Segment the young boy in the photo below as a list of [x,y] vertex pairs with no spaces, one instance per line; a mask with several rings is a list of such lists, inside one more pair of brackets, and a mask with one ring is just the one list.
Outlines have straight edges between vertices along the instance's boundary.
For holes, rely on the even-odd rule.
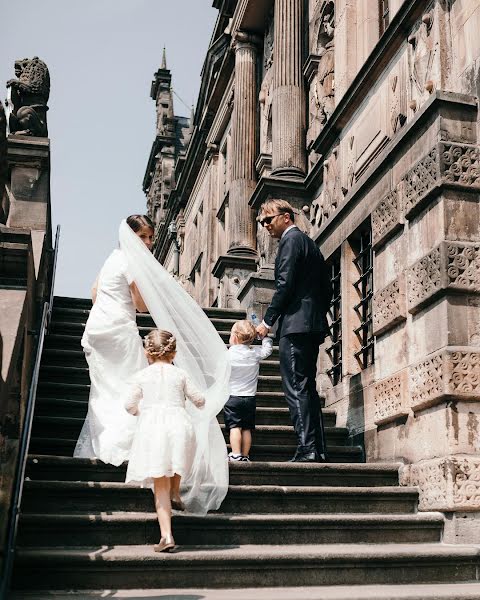
[[256,395],[260,361],[271,355],[273,340],[268,337],[263,338],[261,347],[251,346],[256,336],[255,326],[249,320],[243,320],[235,323],[232,328],[229,342],[230,346],[228,354],[231,365],[230,388],[230,397],[224,407],[224,418],[225,426],[230,434],[231,451],[229,455],[229,461],[249,461],[249,456],[252,440],[252,432],[255,428]]

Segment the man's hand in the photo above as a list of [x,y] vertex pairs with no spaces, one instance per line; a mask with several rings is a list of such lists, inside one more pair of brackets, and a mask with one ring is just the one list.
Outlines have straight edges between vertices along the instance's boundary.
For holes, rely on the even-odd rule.
[[262,339],[267,335],[269,330],[264,324],[260,324],[256,329],[258,337],[261,339]]

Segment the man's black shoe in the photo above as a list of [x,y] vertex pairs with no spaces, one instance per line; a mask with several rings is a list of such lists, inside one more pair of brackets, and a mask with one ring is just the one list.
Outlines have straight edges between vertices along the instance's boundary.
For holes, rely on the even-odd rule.
[[309,463],[322,462],[324,461],[319,461],[319,457],[315,451],[312,451],[312,452],[304,454],[298,454],[293,457],[290,462]]

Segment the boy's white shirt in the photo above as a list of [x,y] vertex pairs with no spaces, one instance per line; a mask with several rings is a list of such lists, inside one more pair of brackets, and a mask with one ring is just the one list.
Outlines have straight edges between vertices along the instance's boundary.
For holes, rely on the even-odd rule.
[[267,336],[262,341],[262,346],[252,346],[241,344],[232,345],[228,350],[228,356],[231,366],[230,384],[229,389],[230,395],[239,396],[249,396],[251,397],[256,395],[259,371],[259,365],[260,361],[265,359],[272,354],[273,348],[273,340]]

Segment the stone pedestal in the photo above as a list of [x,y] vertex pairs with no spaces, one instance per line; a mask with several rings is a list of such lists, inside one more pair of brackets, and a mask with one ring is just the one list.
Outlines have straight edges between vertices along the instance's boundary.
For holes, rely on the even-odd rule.
[[224,255],[219,257],[213,268],[212,273],[220,282],[220,287],[218,297],[218,308],[239,308],[242,306],[238,298],[239,291],[249,276],[257,270],[257,259],[254,257],[248,257]]
[[272,174],[278,176],[289,176],[304,177],[306,170],[306,161],[305,142],[306,136],[305,97],[304,80],[302,70],[303,40],[302,42],[304,5],[303,0],[276,0],[274,16],[274,55],[273,64],[274,74],[272,104],[272,142],[273,146],[272,165]]
[[275,289],[275,285],[273,265],[262,267],[259,272],[250,274],[243,283],[238,292],[238,299],[241,306],[247,310],[247,318],[251,318],[254,313],[261,322],[272,299]]
[[50,155],[49,140],[45,138],[26,137],[9,135],[8,140],[8,162],[10,173],[10,180],[7,188],[9,200],[7,226],[21,228],[46,231],[49,220],[50,174]]
[[256,106],[257,102],[256,81],[257,37],[244,32],[238,32],[235,36],[233,44],[235,52],[235,95],[232,119],[232,146],[231,179],[229,191],[229,229],[228,254],[243,256],[256,256],[255,215],[249,205],[250,197],[256,186],[256,171],[255,166],[256,150]]

